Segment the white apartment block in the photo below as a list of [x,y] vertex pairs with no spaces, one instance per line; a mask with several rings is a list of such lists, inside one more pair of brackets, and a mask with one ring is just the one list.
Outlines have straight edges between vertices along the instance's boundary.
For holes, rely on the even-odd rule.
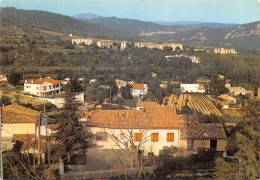
[[219,48],[215,48],[214,51],[214,53],[225,54],[236,54],[236,50],[234,49],[229,49]]
[[142,47],[148,47],[146,48],[151,49],[155,48],[163,50],[164,47],[172,47],[174,52],[176,49],[177,48],[181,48],[179,49],[183,50],[183,45],[179,43],[171,43],[157,44],[150,42],[135,42],[135,47],[141,48]]
[[97,46],[101,48],[107,48],[112,49],[113,47],[113,41],[109,40],[100,40],[98,41],[97,42]]
[[41,79],[26,79],[24,83],[24,93],[32,94],[33,95],[40,96],[40,97],[52,95],[59,94],[61,93],[61,85],[62,81],[60,80],[53,80],[52,78],[48,77]]
[[81,38],[77,39],[72,39],[72,44],[75,44],[73,43],[78,44],[84,43],[86,45],[90,45],[94,42],[93,41],[92,39],[84,39]]

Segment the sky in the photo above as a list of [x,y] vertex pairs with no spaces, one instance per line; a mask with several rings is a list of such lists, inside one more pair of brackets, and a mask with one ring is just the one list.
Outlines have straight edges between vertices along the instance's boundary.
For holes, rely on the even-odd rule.
[[41,10],[72,16],[84,13],[93,13],[105,17],[111,17],[113,16],[121,18],[126,18],[147,21],[159,21],[168,22],[191,21],[208,22],[229,23],[233,23],[242,24],[260,20],[260,0],[0,0],[0,6],[3,7],[11,6],[20,9],[28,9]]

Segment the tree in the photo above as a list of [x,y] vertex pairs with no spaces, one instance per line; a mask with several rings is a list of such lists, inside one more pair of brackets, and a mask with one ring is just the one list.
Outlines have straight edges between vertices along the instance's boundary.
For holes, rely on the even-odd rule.
[[[246,113],[245,120],[239,124],[233,132],[228,139],[227,149],[231,148],[234,150],[236,150],[235,155],[239,162],[239,176],[243,179],[255,179],[259,178],[260,171],[259,150],[258,151],[259,146],[259,142],[260,112],[260,102],[256,100],[247,101],[249,102],[246,108]],[[221,163],[216,165],[217,171]],[[231,167],[235,165],[229,164]],[[218,171],[215,173],[220,174]]]
[[19,85],[19,83],[21,79],[22,78],[21,73],[13,71],[10,73],[9,79],[8,77],[8,82],[15,86]]
[[91,140],[92,134],[91,132],[88,132],[88,129],[83,128],[82,124],[78,121],[76,111],[77,113],[78,108],[74,98],[75,93],[75,89],[71,86],[70,82],[66,87],[65,100],[65,104],[63,109],[58,118],[56,123],[59,125],[55,128],[56,132],[54,133],[54,137],[57,142],[58,146],[58,147],[62,147],[64,155],[66,155],[68,159],[68,162],[70,162],[70,158],[73,153],[78,152],[86,152],[87,150],[92,144]]
[[11,98],[7,96],[2,95],[0,101],[0,107],[6,106],[11,104]]

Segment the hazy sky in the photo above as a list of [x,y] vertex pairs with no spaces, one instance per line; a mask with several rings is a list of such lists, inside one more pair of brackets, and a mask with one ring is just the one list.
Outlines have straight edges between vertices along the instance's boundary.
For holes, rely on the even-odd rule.
[[83,13],[92,13],[107,17],[116,16],[116,17],[142,20],[147,21],[164,21],[168,22],[185,21],[198,21],[209,22],[232,23],[236,23],[241,24],[260,20],[260,0],[0,0],[1,7],[12,6],[21,9],[29,9],[44,10],[71,16]]

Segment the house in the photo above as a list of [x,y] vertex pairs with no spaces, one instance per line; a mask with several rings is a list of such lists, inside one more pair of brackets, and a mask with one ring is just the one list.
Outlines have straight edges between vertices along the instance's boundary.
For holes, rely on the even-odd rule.
[[151,76],[155,78],[157,78],[157,74],[153,72],[151,72]]
[[180,137],[181,148],[185,150],[185,154],[189,154],[196,153],[196,151],[200,148],[214,148],[216,151],[217,155],[221,156],[225,156],[226,154],[225,145],[226,147],[226,135],[222,123],[199,123],[197,117],[192,115],[181,115],[180,117],[179,115],[179,120],[181,128],[181,132]]
[[219,79],[223,80],[224,78],[225,80],[225,76],[220,74],[218,75]]
[[241,87],[230,87],[229,90],[230,93],[235,95],[239,95],[240,94],[245,95],[246,93],[246,92],[245,88]]
[[164,89],[165,89],[169,86],[166,84],[159,84],[159,88],[160,87]]
[[93,39],[87,39],[80,38],[76,39],[72,39],[72,44],[83,44],[84,43],[86,45],[91,45],[93,43]]
[[64,79],[62,83],[63,84],[65,85],[69,83],[68,82],[72,79],[68,77]]
[[1,74],[0,77],[0,81],[2,82],[6,82],[7,80],[6,74]]
[[45,96],[59,94],[61,93],[61,85],[62,81],[60,80],[54,80],[50,77],[45,77],[47,78],[33,79],[26,79],[24,83],[24,93],[26,93],[42,97]]
[[116,79],[115,78],[115,82],[116,84],[119,89],[123,86],[124,86],[124,87],[128,84],[132,86],[134,83],[134,81],[127,81]]
[[231,96],[230,96],[226,94],[222,94],[218,96],[219,99],[220,97],[220,99],[229,101],[231,103],[236,103],[236,99]]
[[180,143],[179,139],[180,135],[180,126],[178,121],[178,117],[174,108],[164,107],[147,107],[143,110],[99,110],[92,112],[87,113],[86,116],[79,119],[82,122],[87,122],[87,126],[96,136],[95,143],[99,149],[131,149],[133,145],[140,146],[139,148],[144,151],[144,155],[151,154],[158,155],[161,148],[162,150],[164,146],[169,146],[173,145],[179,147]]
[[205,93],[205,88],[203,84],[199,84],[199,83],[197,84],[182,84],[180,85],[182,93],[183,92],[192,92],[201,93]]
[[148,89],[148,88],[147,84],[136,84],[134,83],[131,88],[131,94],[134,98],[135,96],[139,98],[137,99],[141,99],[144,98],[145,95],[147,95]]
[[126,48],[128,43],[128,41],[122,41],[120,45],[120,49],[122,50]]
[[234,49],[225,49],[221,47],[222,48],[216,48],[214,49],[214,53],[225,54],[236,54],[236,50]]
[[98,41],[97,42],[97,46],[101,48],[107,48],[112,49],[113,47],[113,41],[109,40],[100,40]]
[[90,79],[89,84],[91,84],[97,82],[97,79]]
[[221,108],[224,109],[228,109],[229,107],[229,102],[227,101],[217,101],[217,104],[220,104]]
[[3,147],[4,149],[8,149],[12,148],[10,143],[12,138],[14,134],[35,134],[36,132],[37,123],[40,112],[18,105],[13,104],[3,107],[2,108],[2,129]]

